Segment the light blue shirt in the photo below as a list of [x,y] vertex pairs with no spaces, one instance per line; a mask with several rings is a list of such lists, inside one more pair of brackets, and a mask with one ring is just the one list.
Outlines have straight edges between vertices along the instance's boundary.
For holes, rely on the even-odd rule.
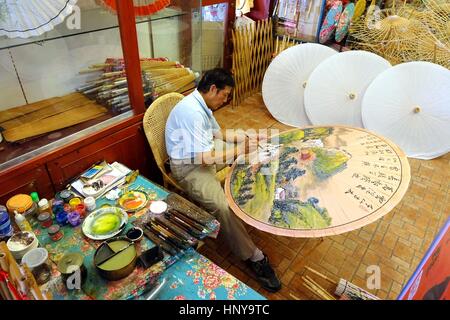
[[221,129],[213,115],[212,111],[208,108],[203,98],[198,90],[196,90],[184,98],[175,106],[169,115],[166,124],[165,135],[166,147],[169,157],[177,160],[193,158],[197,153],[212,151],[214,144],[214,134]]

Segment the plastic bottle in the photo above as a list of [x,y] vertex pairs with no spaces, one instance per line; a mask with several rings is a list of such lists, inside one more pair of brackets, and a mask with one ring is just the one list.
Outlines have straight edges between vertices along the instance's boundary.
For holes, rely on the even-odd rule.
[[21,231],[32,231],[32,229],[30,224],[26,218],[21,214],[19,214],[16,210],[15,212],[15,221]]

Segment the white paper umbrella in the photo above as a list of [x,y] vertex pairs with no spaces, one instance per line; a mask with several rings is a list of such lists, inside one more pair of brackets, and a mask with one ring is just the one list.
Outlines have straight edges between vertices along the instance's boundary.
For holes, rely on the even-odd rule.
[[363,100],[362,115],[365,127],[390,139],[401,147],[409,157],[424,159],[432,159],[450,151],[450,71],[442,66],[427,62],[410,62],[397,65],[379,75],[368,88]]
[[307,44],[300,44],[285,50],[274,59],[269,66],[265,74],[262,86],[262,92],[264,101],[269,111],[275,119],[285,124],[297,127],[305,126],[310,124],[304,109],[304,91],[309,77],[314,68],[327,58],[338,53],[335,50],[323,45],[309,43]]
[[28,0],[24,1],[20,0],[4,0],[0,2],[0,36],[5,35],[10,38],[27,38],[40,35],[51,30],[57,25],[63,22],[66,17],[72,13],[73,7],[78,0]]
[[346,51],[333,56],[322,62],[312,73],[308,81],[308,85],[305,90],[304,102],[307,115],[310,121],[315,125],[340,124],[358,127],[362,127],[361,110],[361,103],[365,90],[375,77],[385,70],[391,67],[390,63],[383,58],[375,54],[365,51]]

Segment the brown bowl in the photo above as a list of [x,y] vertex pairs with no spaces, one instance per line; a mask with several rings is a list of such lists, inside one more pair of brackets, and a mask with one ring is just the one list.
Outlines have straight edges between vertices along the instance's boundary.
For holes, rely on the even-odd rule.
[[106,279],[112,281],[124,278],[134,271],[137,260],[137,251],[134,242],[125,237],[121,236],[107,240],[101,244],[94,254],[94,265],[101,276]]

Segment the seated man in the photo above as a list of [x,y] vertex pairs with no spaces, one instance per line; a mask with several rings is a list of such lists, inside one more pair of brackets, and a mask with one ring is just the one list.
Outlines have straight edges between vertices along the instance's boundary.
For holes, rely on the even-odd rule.
[[[170,165],[173,176],[183,188],[190,198],[215,215],[221,225],[220,230],[233,253],[246,262],[255,273],[262,286],[273,293],[281,288],[281,284],[270,264],[267,257],[253,242],[243,224],[231,210],[228,205],[224,191],[215,174],[238,156],[248,153],[256,148],[258,136],[249,140],[249,135],[226,132],[222,132],[212,112],[225,104],[234,85],[234,80],[230,73],[223,69],[214,69],[206,72],[200,81],[197,89],[177,104],[171,112],[167,121],[165,135],[167,151],[170,157]],[[227,143],[233,143],[232,148],[226,147]]]

